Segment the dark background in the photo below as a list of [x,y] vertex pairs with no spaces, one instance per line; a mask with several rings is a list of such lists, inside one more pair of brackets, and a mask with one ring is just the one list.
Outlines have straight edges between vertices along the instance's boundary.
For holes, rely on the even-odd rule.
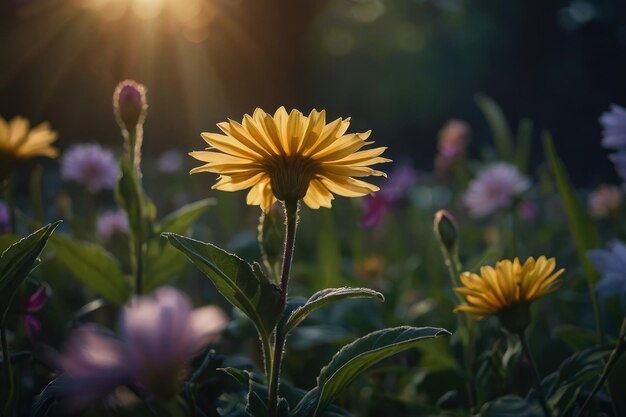
[[[473,99],[481,91],[499,102],[514,128],[521,117],[531,117],[536,125],[532,156],[537,165],[542,159],[539,129],[546,128],[553,132],[558,150],[578,186],[617,181],[606,151],[600,147],[599,115],[613,103],[626,106],[626,2],[620,0],[576,1],[480,0],[203,0],[203,22],[176,21],[166,6],[155,18],[140,18],[125,4],[112,19],[105,12],[83,7],[82,3],[106,0],[0,0],[0,116],[24,115],[36,123],[47,119],[60,134],[59,145],[62,149],[75,142],[94,141],[117,147],[121,139],[111,111],[111,94],[118,80],[132,78],[147,85],[150,108],[146,126],[145,153],[154,154],[173,147],[186,151],[203,147],[198,133],[216,129],[214,124],[228,117],[238,119],[258,106],[272,112],[278,105],[294,106],[307,113],[311,107],[326,108],[331,117],[351,116],[355,130],[373,129],[376,142],[388,146],[391,157],[410,157],[419,169],[431,170],[439,127],[450,117],[467,119],[474,129],[471,151],[475,156],[490,139],[487,126]],[[134,0],[107,0],[120,5]]]

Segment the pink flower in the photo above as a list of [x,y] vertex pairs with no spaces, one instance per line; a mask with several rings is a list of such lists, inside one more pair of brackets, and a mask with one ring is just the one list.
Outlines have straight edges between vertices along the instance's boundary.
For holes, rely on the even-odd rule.
[[99,236],[105,240],[111,238],[115,233],[123,234],[127,234],[129,230],[129,224],[127,214],[122,210],[116,210],[114,211],[108,211],[102,214],[96,221],[96,229]]
[[465,152],[471,131],[470,125],[461,120],[451,119],[444,126],[439,133],[438,144],[438,153],[435,159],[435,170],[438,175],[445,175],[456,160]]
[[97,399],[103,398],[119,386],[135,382],[146,387],[155,395],[165,398],[175,395],[189,371],[188,362],[207,345],[216,340],[229,321],[222,310],[214,306],[208,306],[193,310],[187,297],[172,287],[163,287],[150,296],[141,296],[134,299],[125,307],[120,320],[120,339],[105,333],[94,325],[85,325],[74,331],[60,361],[67,377],[62,392],[67,399],[71,408],[78,409]]
[[453,159],[457,157],[465,151],[471,130],[469,124],[461,120],[452,119],[447,121],[439,134],[438,146],[440,155],[445,158],[449,159]]
[[521,219],[528,222],[532,222],[537,218],[538,214],[538,208],[536,204],[529,200],[523,200],[519,206],[518,213]]
[[500,209],[508,206],[512,203],[514,198],[530,188],[530,181],[518,171],[516,167],[508,163],[501,162],[490,165],[486,168],[474,179],[470,183],[464,199],[465,204],[473,217],[484,217]]
[[382,220],[386,212],[389,208],[390,203],[382,193],[376,193],[364,197],[363,202],[364,212],[361,218],[361,225],[365,228],[370,229],[378,226]]
[[41,287],[33,293],[29,298],[27,302],[22,320],[24,325],[25,333],[31,344],[35,343],[42,329],[41,323],[34,313],[39,311],[46,303],[48,299],[45,287]]
[[103,189],[113,189],[116,183],[119,171],[118,164],[112,152],[96,144],[80,144],[72,147],[65,152],[61,161],[61,176],[64,180],[77,182],[87,187],[88,191],[95,193]]
[[600,219],[607,218],[616,213],[621,206],[622,200],[622,192],[620,188],[614,186],[600,185],[597,189],[590,194],[588,198],[588,205],[591,215],[595,218]]

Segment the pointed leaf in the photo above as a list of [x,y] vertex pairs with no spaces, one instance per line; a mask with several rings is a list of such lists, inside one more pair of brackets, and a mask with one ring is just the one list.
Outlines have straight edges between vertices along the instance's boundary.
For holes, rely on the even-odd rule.
[[180,234],[185,233],[202,214],[210,207],[216,205],[216,200],[212,198],[208,198],[188,204],[171,213],[164,218],[157,227],[157,231],[160,235],[161,232],[168,232]]
[[316,310],[336,301],[353,298],[377,298],[384,303],[384,296],[379,292],[365,288],[352,288],[344,287],[342,288],[331,288],[320,291],[311,296],[304,305],[294,310],[291,314],[284,328],[284,332],[288,333],[299,324],[310,314]]
[[0,322],[3,321],[11,300],[19,287],[35,266],[41,253],[46,245],[49,238],[61,221],[45,226],[8,247],[0,256]]
[[477,104],[482,111],[491,129],[494,141],[499,158],[506,161],[512,162],[513,156],[513,143],[511,131],[502,111],[498,105],[490,98],[484,95],[478,94],[475,99]]
[[401,351],[415,346],[422,339],[442,336],[451,334],[444,329],[428,327],[420,328],[403,326],[376,331],[356,340],[345,346],[333,357],[328,365],[323,368],[318,379],[318,386],[307,393],[294,410],[292,414],[304,417],[321,415],[324,410],[334,399],[341,390],[353,381],[363,372],[380,361]]
[[213,245],[171,233],[163,234],[173,246],[185,254],[205,275],[211,279],[220,293],[231,303],[238,308],[251,319],[263,337],[268,337],[279,320],[282,313],[282,307],[280,301],[280,291],[277,286],[270,282],[256,263],[254,267],[235,255],[227,252]]
[[111,302],[120,305],[127,301],[131,293],[130,285],[121,270],[116,260],[103,247],[90,243],[77,241],[65,236],[56,235],[51,241],[51,246],[59,262],[69,271],[72,276],[92,291]]
[[554,176],[559,194],[562,200],[577,251],[579,260],[584,268],[586,277],[591,285],[597,281],[598,277],[598,273],[588,259],[586,255],[589,250],[599,247],[600,243],[598,233],[583,204],[575,193],[575,191],[571,183],[566,169],[563,163],[559,158],[555,150],[552,138],[549,132],[545,131],[543,134],[543,138],[545,154]]

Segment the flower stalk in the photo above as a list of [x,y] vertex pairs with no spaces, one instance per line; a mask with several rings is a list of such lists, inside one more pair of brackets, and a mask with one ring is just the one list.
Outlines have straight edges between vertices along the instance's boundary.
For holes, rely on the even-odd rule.
[[[298,219],[298,200],[284,200],[286,230],[285,237],[285,242],[280,284],[281,294],[281,302],[283,309],[286,307],[290,274],[294,250]],[[277,411],[279,382],[282,362],[286,337],[286,333],[276,328],[274,340],[273,357],[270,366],[265,366],[270,368],[268,392],[268,411],[270,416],[274,417]]]

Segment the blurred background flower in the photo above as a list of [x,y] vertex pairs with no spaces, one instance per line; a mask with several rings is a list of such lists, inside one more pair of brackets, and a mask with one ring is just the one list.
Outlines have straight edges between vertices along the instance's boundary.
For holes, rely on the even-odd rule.
[[113,210],[105,212],[98,217],[96,221],[96,229],[97,233],[102,239],[107,240],[116,234],[127,234],[129,230],[129,224],[126,212],[122,210]]
[[155,395],[168,398],[177,393],[184,378],[189,373],[188,364],[189,360],[211,342],[215,341],[228,322],[228,318],[222,310],[214,306],[206,306],[194,310],[186,296],[174,288],[164,287],[159,289],[152,295],[137,297],[125,307],[120,320],[119,338],[92,324],[84,325],[73,332],[60,360],[60,365],[66,376],[62,385],[62,393],[71,409],[79,409],[110,394],[118,386],[137,382],[146,387]]
[[600,185],[588,196],[588,204],[589,210],[592,216],[597,219],[602,219],[611,217],[618,214],[620,208],[621,208],[623,196],[623,192],[619,187],[604,185]]
[[477,217],[484,217],[493,213],[500,209],[505,208],[512,204],[514,199],[528,189],[531,185],[530,181],[518,171],[516,167],[510,164],[501,162],[502,163],[495,163],[484,168],[470,183],[464,199],[465,204],[469,209],[471,215]]
[[598,283],[596,287],[599,295],[604,299],[614,296],[619,297],[623,299],[626,294],[626,245],[619,241],[615,241],[610,244],[609,249],[598,249],[588,252],[588,258],[601,273],[603,277]]
[[119,173],[118,163],[112,151],[104,148],[97,144],[80,144],[73,146],[64,152],[61,162],[61,176],[63,180],[76,182],[85,186],[89,192],[94,193],[104,189],[113,189],[116,183]]
[[2,201],[0,199],[0,234],[10,232],[11,228],[11,222],[9,209],[6,204]]

